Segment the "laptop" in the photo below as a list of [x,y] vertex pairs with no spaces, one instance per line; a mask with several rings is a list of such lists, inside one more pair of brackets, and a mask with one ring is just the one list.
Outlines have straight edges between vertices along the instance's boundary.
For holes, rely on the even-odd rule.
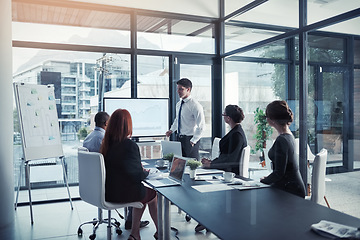
[[176,141],[161,141],[162,152],[162,156],[164,156],[170,153],[174,153],[173,154],[178,156],[182,156],[182,154],[181,143]]
[[151,186],[156,188],[159,187],[173,186],[180,185],[182,184],[183,176],[185,172],[185,168],[187,163],[187,158],[181,157],[177,155],[174,155],[172,162],[171,167],[169,174],[169,176],[161,179],[146,179],[145,182]]

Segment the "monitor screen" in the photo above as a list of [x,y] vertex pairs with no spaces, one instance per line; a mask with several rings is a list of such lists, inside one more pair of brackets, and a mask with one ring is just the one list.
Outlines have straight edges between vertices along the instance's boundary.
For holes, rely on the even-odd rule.
[[120,108],[125,109],[129,111],[131,115],[133,124],[133,133],[132,137],[143,137],[164,136],[166,132],[169,128],[169,98],[140,98],[136,99],[124,98],[107,98],[105,97],[103,102],[104,106],[104,110],[110,115],[116,110]]

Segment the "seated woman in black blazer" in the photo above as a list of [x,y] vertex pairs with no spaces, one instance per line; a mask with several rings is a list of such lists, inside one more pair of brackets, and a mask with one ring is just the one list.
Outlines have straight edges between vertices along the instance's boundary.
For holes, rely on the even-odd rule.
[[287,103],[284,101],[274,101],[267,105],[266,112],[266,116],[268,124],[276,129],[279,134],[270,150],[269,150],[268,154],[273,166],[273,172],[269,175],[261,180],[262,183],[268,184],[304,198],[305,196],[305,186],[299,171],[299,168],[295,153],[295,140],[289,127],[293,120],[293,114]]
[[[129,139],[132,134],[132,121],[130,113],[124,109],[117,109],[110,117],[102,144],[100,152],[104,155],[106,172],[105,189],[105,200],[110,202],[121,203],[139,201],[144,204],[144,208],[133,208],[133,216],[131,233],[128,239],[133,240],[141,239],[139,230],[141,217],[145,209],[148,204],[151,217],[157,229],[157,201],[156,192],[152,189],[146,187],[142,184],[142,180],[146,178],[149,173],[142,167],[139,149],[136,143]],[[157,231],[153,236],[157,239]]]
[[211,168],[220,169],[225,171],[232,172],[238,175],[239,173],[239,162],[240,158],[243,148],[247,146],[247,140],[244,132],[240,123],[242,122],[245,117],[242,109],[236,105],[226,105],[223,115],[225,123],[229,124],[231,129],[220,141],[219,145],[220,151],[220,155],[212,161],[203,157],[202,162],[204,168]]

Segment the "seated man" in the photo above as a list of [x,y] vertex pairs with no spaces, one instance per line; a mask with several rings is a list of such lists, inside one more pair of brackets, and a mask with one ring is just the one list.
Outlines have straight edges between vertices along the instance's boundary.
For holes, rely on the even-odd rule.
[[[109,119],[109,115],[105,112],[98,112],[95,116],[95,127],[93,131],[86,137],[83,143],[83,147],[87,148],[90,152],[99,152],[102,141],[104,137],[106,127]],[[129,207],[127,217],[125,223],[125,229],[129,230],[130,228],[131,230],[132,222],[132,207]],[[149,223],[149,221],[141,221],[140,224],[140,228],[147,226]]]

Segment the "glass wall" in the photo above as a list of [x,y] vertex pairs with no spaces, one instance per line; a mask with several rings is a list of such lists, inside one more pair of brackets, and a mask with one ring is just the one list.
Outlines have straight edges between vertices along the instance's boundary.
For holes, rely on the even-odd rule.
[[138,62],[137,75],[138,79],[137,84],[137,88],[138,98],[169,98],[169,57],[161,56],[147,56],[139,55],[137,58]]
[[[113,13],[105,14],[103,20],[94,22],[95,17],[93,12],[87,18],[80,18],[78,24],[64,22],[60,24],[53,22],[54,25],[48,24],[13,22],[13,39],[21,46],[25,43],[26,47],[13,47],[13,81],[37,84],[53,84],[57,95],[59,125],[65,158],[65,166],[70,184],[78,184],[77,157],[77,147],[82,145],[82,141],[94,128],[94,115],[102,108],[99,93],[105,97],[120,97],[131,98],[132,92],[131,76],[136,75],[137,98],[169,98],[169,53],[165,52],[163,56],[141,55],[137,55],[131,60],[130,33],[130,13]],[[139,49],[160,50],[183,52],[214,53],[214,23],[209,23],[143,16],[138,16],[138,36],[137,41]],[[211,139],[211,89],[209,85],[211,81],[211,65],[206,68],[206,77],[197,75],[203,70],[185,68],[184,72],[192,74],[198,89],[193,94],[198,94],[206,111],[207,127],[206,138]],[[14,110],[14,154],[15,186],[20,178],[20,187],[24,188],[25,180],[24,173],[20,174],[20,169],[22,154],[20,130],[15,107]],[[160,147],[150,143],[141,145],[142,158],[161,158]],[[32,184],[32,188],[50,188],[64,185],[63,181],[47,181]],[[131,61],[135,62],[137,73],[131,73]],[[207,92],[202,92],[204,88],[203,78],[206,78],[205,88]],[[79,15],[84,14],[84,10],[79,10]],[[158,140],[161,138],[154,138],[150,140]],[[98,16],[103,15],[101,11]]]
[[225,25],[225,52],[228,52],[248,45],[263,40],[276,36],[284,32],[268,29],[254,28],[248,27],[244,24],[237,22],[233,20],[229,20]]
[[[258,108],[264,110],[269,102],[279,99],[284,99],[286,88],[284,83],[286,82],[285,75],[286,65],[280,64],[253,63],[245,62],[225,61],[225,65],[224,98],[225,106],[229,104],[237,104],[243,109],[245,116],[242,126],[246,134],[250,146],[253,151],[255,148],[255,141],[254,136],[256,132],[256,127],[254,123],[254,111]],[[229,131],[228,125],[226,127],[227,131]],[[273,135],[273,139],[277,136]]]
[[[345,47],[345,42],[344,38],[331,37],[328,35],[320,35],[308,34],[309,56],[309,62],[317,62],[330,63],[339,64],[345,62],[345,52],[344,45]],[[296,51],[296,58],[298,61],[298,51]],[[298,38],[296,38],[296,46],[298,46]]]
[[99,28],[81,27],[57,25],[41,24],[17,22],[13,22],[13,40],[49,43],[79,44],[97,46],[126,47],[130,47],[129,14],[123,15],[124,21],[125,19],[123,28],[128,30],[101,29]]
[[[54,85],[55,95],[57,105],[59,124],[66,170],[69,184],[78,184],[77,156],[77,147],[82,145],[82,140],[91,132],[94,127],[93,117],[98,112],[99,106],[99,79],[103,79],[105,95],[110,95],[117,93],[116,96],[130,96],[130,87],[125,90],[121,89],[126,83],[130,82],[130,56],[125,54],[107,54],[92,52],[84,52],[30,48],[23,48],[13,47],[13,67],[14,71],[13,78],[13,82],[22,82],[30,84],[46,85],[50,84]],[[24,171],[20,177],[20,168],[23,156],[21,142],[20,128],[17,116],[17,111],[14,104],[14,161],[15,185],[16,187],[20,178],[20,188],[25,187],[25,176]],[[63,181],[48,181],[32,183],[32,188],[52,187],[64,185]]]
[[254,57],[262,58],[277,59],[285,59],[286,55],[285,40],[282,40],[275,42],[262,47],[257,48],[246,52],[233,55],[231,56],[235,56]]
[[185,52],[214,53],[214,38],[213,34],[214,30],[214,24],[210,23],[195,22],[176,19],[171,19],[146,16],[138,16],[137,21],[138,38],[137,41],[138,48],[143,49],[161,50]]
[[[169,55],[191,57],[190,53],[201,53],[210,59],[215,57],[215,23],[208,18],[193,22],[193,17],[179,19],[179,15],[173,18],[142,12],[134,18],[130,18],[132,13],[95,11],[90,14],[85,10],[80,9],[78,20],[64,19],[60,22],[27,23],[26,16],[16,16],[17,22],[13,22],[13,57],[14,81],[38,84],[53,84],[58,92],[59,124],[61,131],[66,165],[70,184],[77,184],[76,148],[93,127],[92,117],[99,109],[99,90],[103,89],[104,96],[133,98],[132,91],[131,76],[135,76],[137,98],[169,98],[169,93],[174,89],[169,89],[169,69],[174,67],[169,65]],[[315,154],[321,145],[331,148],[330,154],[338,163],[343,161],[346,143],[344,139],[344,125],[351,128],[351,121],[345,121],[353,112],[354,130],[354,140],[360,140],[360,133],[358,110],[358,90],[360,62],[359,57],[360,41],[357,37],[354,42],[354,50],[346,47],[352,37],[348,35],[315,32],[309,34],[309,116],[308,120],[309,142]],[[246,116],[243,124],[250,146],[254,148],[254,112],[258,106],[263,110],[268,103],[276,99],[287,99],[291,95],[289,102],[295,111],[295,123],[290,128],[296,133],[298,129],[298,94],[299,90],[298,69],[298,43],[296,39],[294,49],[290,49],[285,39],[224,59],[224,107],[228,104],[237,104],[243,108]],[[225,23],[225,53],[278,35],[298,27],[298,2],[285,0],[268,1],[249,11],[229,19]],[[198,99],[204,108],[206,120],[206,129],[201,148],[206,151],[211,145],[213,115],[211,90],[212,70],[211,65],[181,64],[181,77],[189,77],[194,82],[193,97]],[[20,159],[22,155],[20,142],[19,127],[14,108],[14,162],[16,181],[19,174]],[[346,83],[351,82],[349,68],[354,67],[354,99],[347,100],[350,92]],[[135,47],[130,44],[131,19],[136,19],[137,37]],[[328,17],[357,8],[350,4],[343,4],[347,6],[332,12]],[[358,18],[334,25],[342,26],[346,23],[353,25]],[[343,112],[352,100],[354,100],[354,109]],[[348,60],[351,50],[354,54],[354,64]],[[131,64],[136,64],[137,73],[131,73]],[[289,51],[295,51],[295,59],[290,59]],[[242,7],[253,1],[245,1],[237,5]],[[352,159],[359,159],[355,147]],[[312,5],[315,1],[310,2],[309,11],[314,12]],[[141,153],[148,159],[147,149]],[[232,13],[227,4],[226,14]],[[49,183],[49,187],[63,183]],[[331,30],[330,26],[322,30]],[[328,134],[321,138],[319,134]],[[313,16],[309,16],[310,23]]]

